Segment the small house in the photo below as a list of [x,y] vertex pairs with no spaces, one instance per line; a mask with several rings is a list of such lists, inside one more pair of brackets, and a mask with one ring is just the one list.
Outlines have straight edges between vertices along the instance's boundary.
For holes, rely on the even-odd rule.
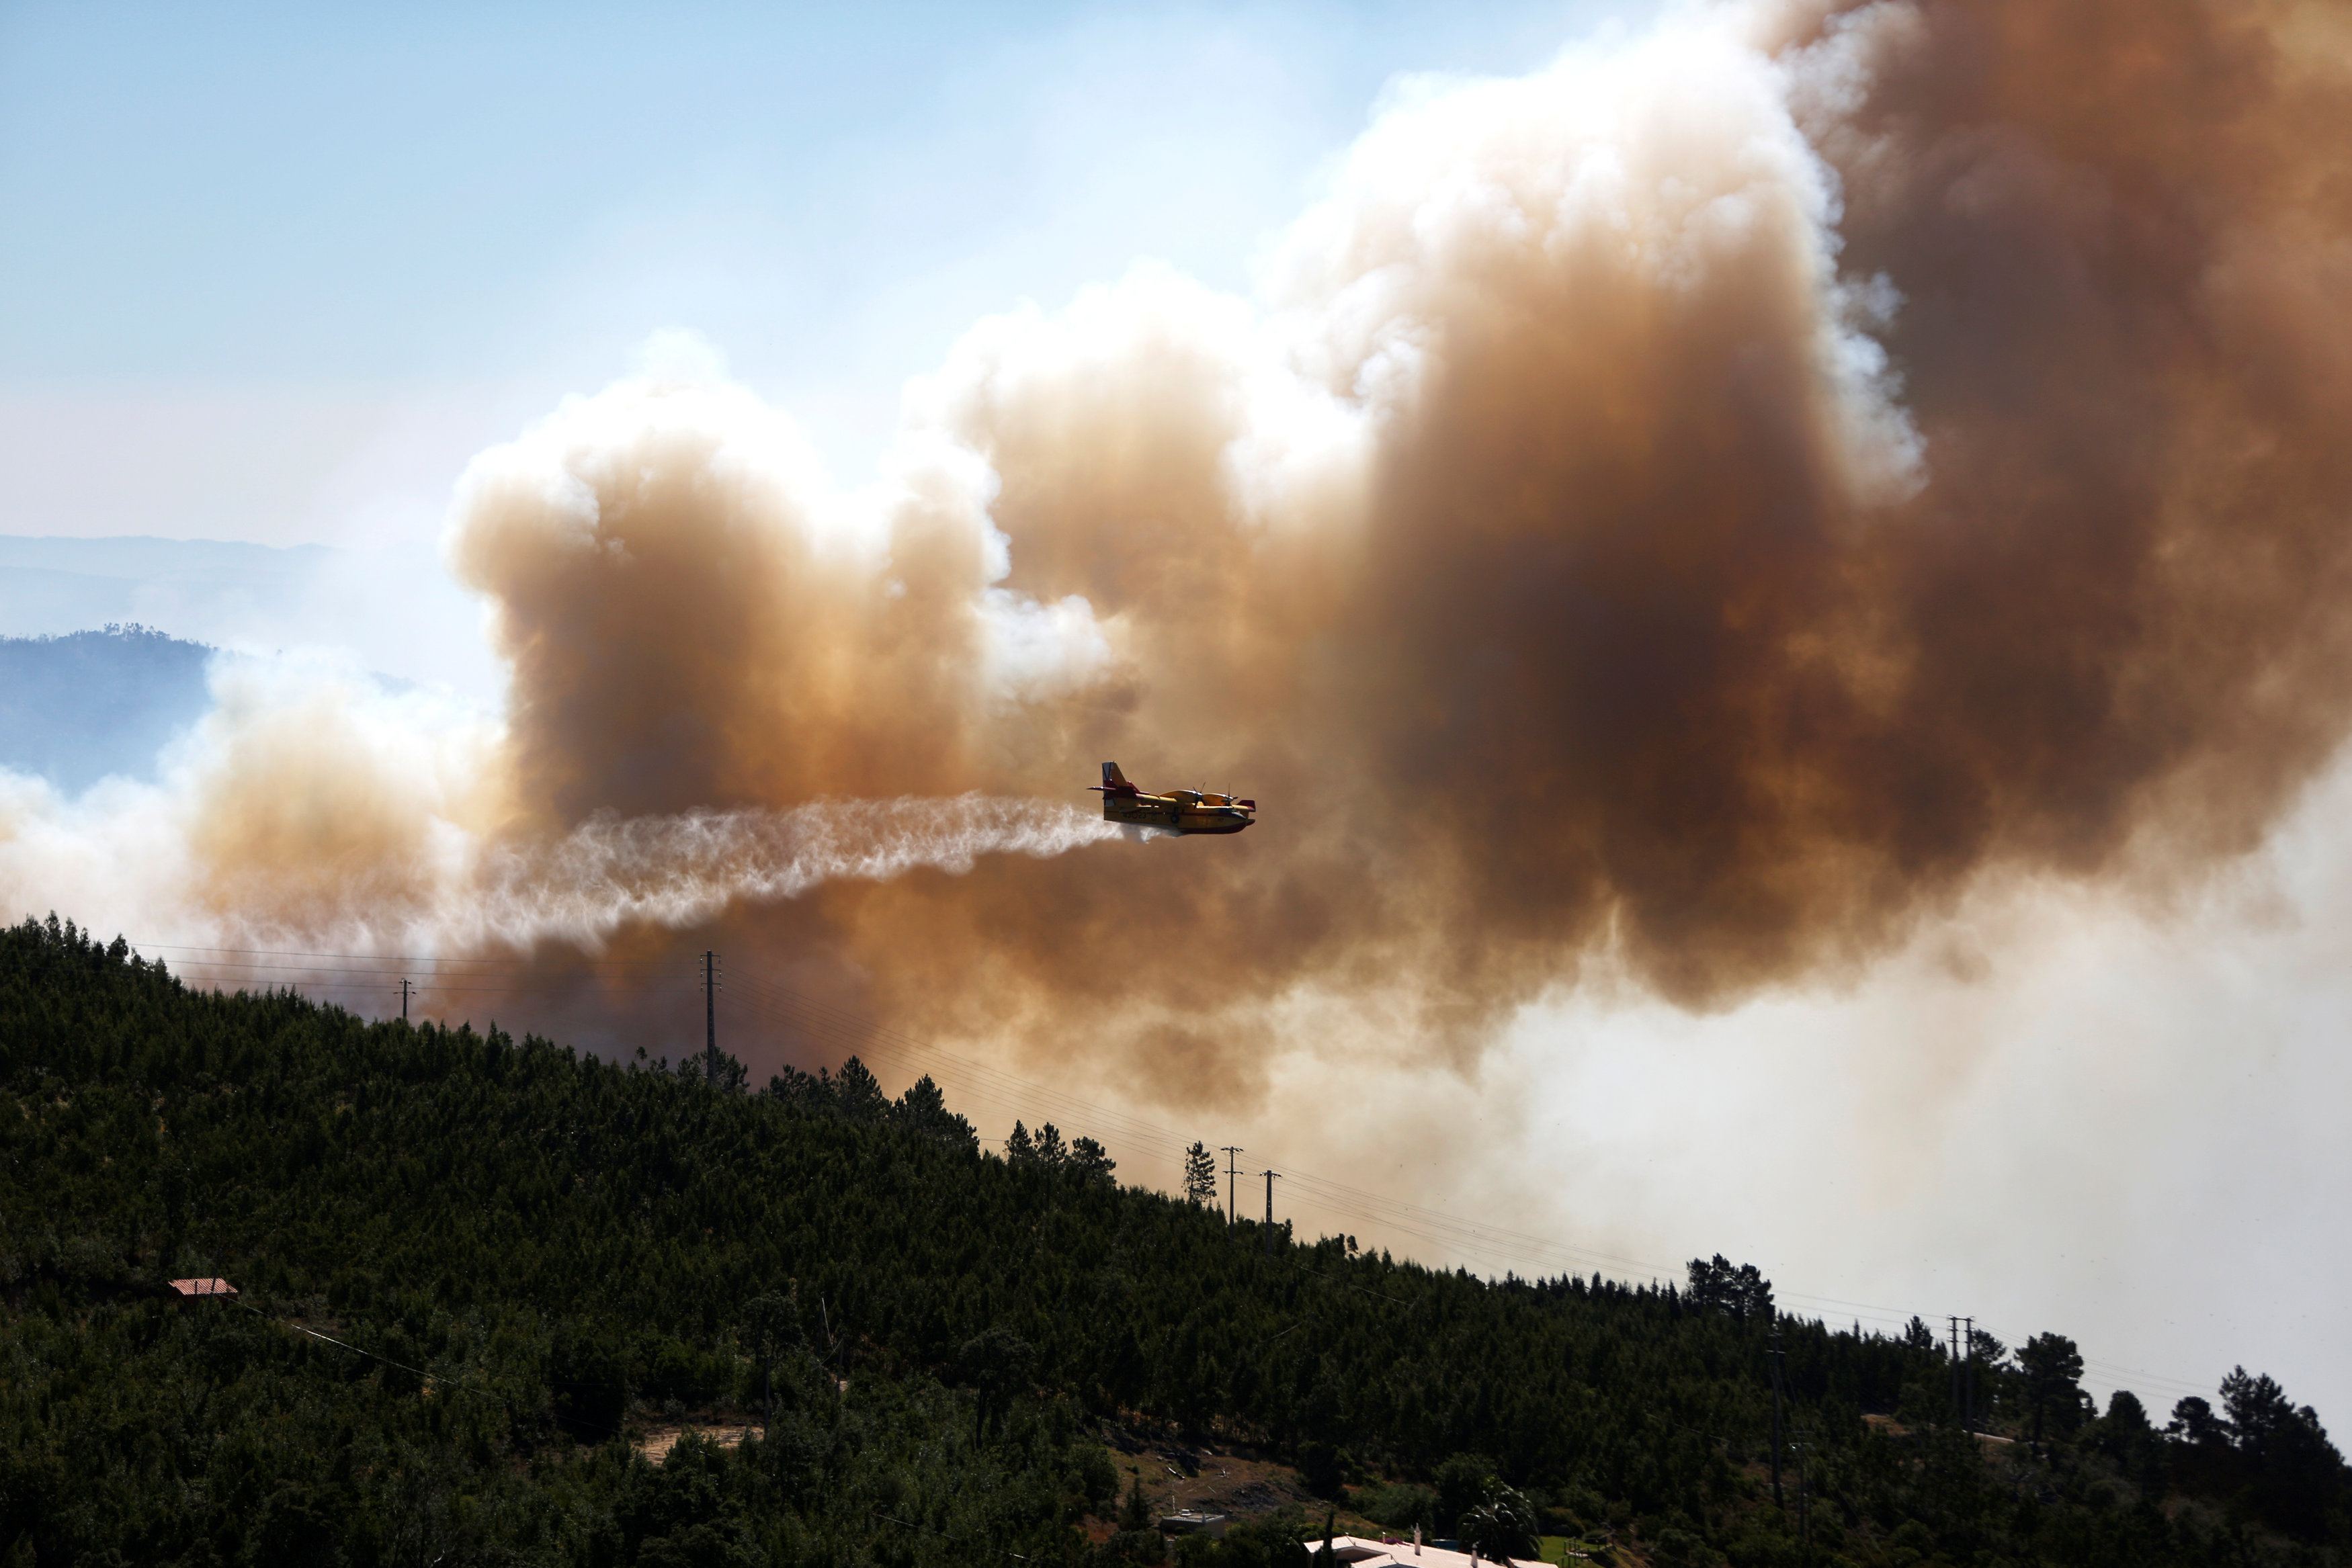
[[[1475,1553],[1394,1538],[1377,1541],[1339,1534],[1330,1542],[1334,1562],[1347,1568],[1505,1568],[1504,1564],[1487,1563]],[[1310,1563],[1323,1550],[1323,1540],[1318,1536],[1303,1543]],[[1507,1568],[1550,1568],[1548,1563],[1512,1559]]]

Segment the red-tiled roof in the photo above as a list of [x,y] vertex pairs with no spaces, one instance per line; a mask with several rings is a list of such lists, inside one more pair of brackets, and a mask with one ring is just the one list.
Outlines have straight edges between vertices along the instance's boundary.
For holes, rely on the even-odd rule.
[[184,1297],[217,1296],[234,1298],[238,1293],[226,1280],[215,1278],[191,1278],[170,1281],[171,1288]]

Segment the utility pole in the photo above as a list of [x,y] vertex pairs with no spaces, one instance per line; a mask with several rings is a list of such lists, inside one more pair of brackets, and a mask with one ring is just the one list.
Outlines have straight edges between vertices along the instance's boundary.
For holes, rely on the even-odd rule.
[[1955,1417],[1965,1424],[1960,1366],[1960,1339],[1959,1318],[1956,1315],[1948,1315],[1951,1349],[1949,1373],[1951,1405]]
[[715,993],[718,987],[718,957],[714,951],[707,951],[702,956],[702,984],[706,993],[706,1084],[715,1086],[718,1064],[715,1023]]
[[1228,1166],[1229,1208],[1228,1218],[1229,1229],[1237,1225],[1237,1168],[1235,1158],[1240,1152],[1246,1152],[1238,1146],[1223,1146],[1223,1151],[1228,1154]]
[[1962,1342],[1965,1357],[1963,1379],[1962,1422],[1964,1429],[1973,1431],[1975,1424],[1975,1387],[1973,1317],[1965,1317],[1962,1321],[1965,1326],[1965,1336]]
[[1809,1440],[1812,1435],[1811,1429],[1802,1429],[1797,1434],[1799,1440],[1792,1444],[1798,1454],[1797,1463],[1800,1495],[1800,1515],[1801,1542],[1810,1545],[1809,1490],[1807,1477],[1808,1463],[1811,1444]]
[[1769,1337],[1769,1351],[1772,1386],[1771,1479],[1776,1508],[1785,1511],[1781,1477],[1782,1444],[1781,1403],[1782,1366],[1785,1354],[1780,1332],[1776,1327]]
[[1265,1236],[1265,1249],[1269,1255],[1274,1249],[1273,1184],[1281,1175],[1270,1168],[1261,1173],[1266,1178]]
[[404,1023],[409,1020],[409,1003],[412,988],[411,981],[404,977],[400,981],[402,995],[402,1019]]

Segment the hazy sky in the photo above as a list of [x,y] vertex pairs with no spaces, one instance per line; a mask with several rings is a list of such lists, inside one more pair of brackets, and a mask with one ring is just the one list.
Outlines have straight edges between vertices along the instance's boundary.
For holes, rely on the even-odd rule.
[[[315,7],[10,5],[0,17],[0,522],[8,531],[375,542],[432,531],[463,460],[552,402],[622,372],[649,332],[688,327],[722,349],[735,375],[792,409],[848,474],[862,473],[895,423],[898,389],[977,318],[1032,299],[1051,306],[1148,256],[1238,289],[1264,237],[1293,215],[1397,72],[1519,72],[1605,16],[1645,5],[1555,5]],[[92,465],[100,448],[139,457]]]
[[[845,478],[861,478],[895,426],[899,392],[977,319],[1033,299],[1048,308],[1149,256],[1241,293],[1269,236],[1300,210],[1402,72],[1522,73],[1638,5],[179,7],[21,4],[0,6],[0,532],[330,543],[372,551],[384,603],[364,612],[347,579],[323,612],[372,665],[492,695],[498,674],[433,556],[452,483],[471,455],[627,370],[652,333],[688,328],[724,352],[734,374],[804,423]],[[1528,1015],[1476,1082],[1370,1072],[1300,1057],[1284,1091],[1328,1100],[1319,1146],[1291,1156],[1465,1217],[1545,1233],[1640,1264],[1720,1250],[1759,1263],[1789,1291],[1927,1313],[1970,1312],[2011,1336],[2059,1328],[2158,1410],[2242,1362],[2352,1423],[2352,1356],[2322,1333],[2347,1275],[2336,1197],[2352,1175],[2342,1133],[2352,857],[2342,765],[2258,858],[2154,914],[2049,888],[1969,906],[1848,990],[1777,995],[1705,1018],[1592,989]],[[1471,1262],[1534,1261],[1503,1243]]]

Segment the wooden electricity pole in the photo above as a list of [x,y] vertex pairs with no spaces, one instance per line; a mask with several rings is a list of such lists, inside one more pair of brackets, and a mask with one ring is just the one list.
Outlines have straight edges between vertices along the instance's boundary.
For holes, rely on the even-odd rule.
[[1807,1474],[1812,1433],[1811,1429],[1801,1429],[1797,1435],[1799,1440],[1790,1445],[1796,1449],[1800,1499],[1800,1522],[1801,1542],[1810,1545],[1809,1490]]
[[707,951],[702,956],[702,985],[706,994],[706,1084],[715,1085],[718,1071],[718,1054],[715,1028],[715,993],[718,987],[718,958],[714,951]]
[[1962,1413],[1963,1428],[1973,1431],[1975,1425],[1976,1383],[1974,1364],[1974,1333],[1972,1317],[1965,1317],[1962,1321],[1964,1325],[1963,1352],[1964,1356]]
[[1771,1480],[1776,1507],[1785,1511],[1781,1477],[1782,1448],[1781,1402],[1784,1354],[1780,1332],[1776,1328],[1770,1336],[1769,1352],[1772,1385]]
[[1962,1389],[1960,1371],[1960,1341],[1959,1320],[1957,1315],[1948,1315],[1950,1353],[1949,1367],[1950,1404],[1955,1421],[1962,1421]]

